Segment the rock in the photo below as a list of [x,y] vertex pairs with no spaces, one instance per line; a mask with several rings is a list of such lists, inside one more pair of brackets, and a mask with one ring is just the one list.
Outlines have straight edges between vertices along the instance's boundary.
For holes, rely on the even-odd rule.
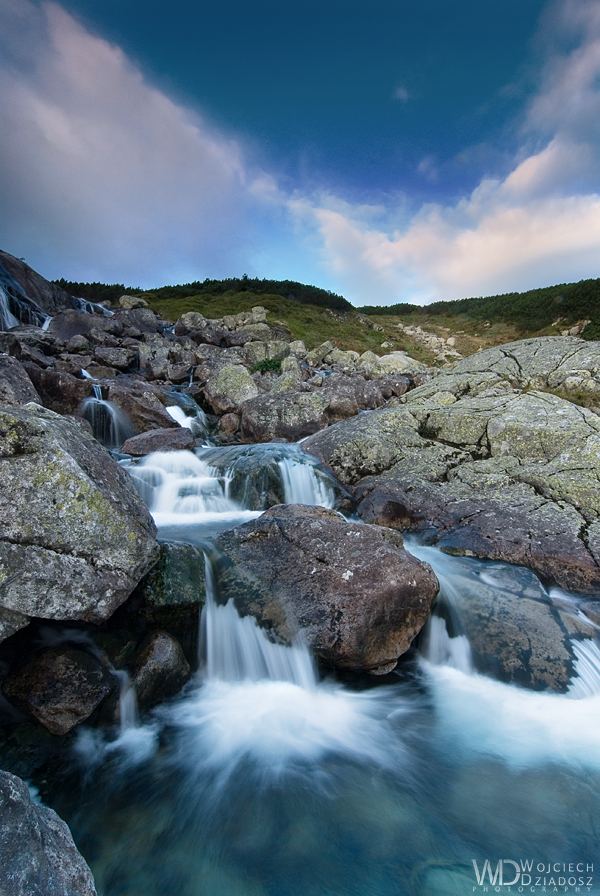
[[359,410],[372,410],[381,406],[385,400],[378,381],[369,381],[359,375],[348,376],[341,373],[334,373],[324,378],[318,394],[329,399],[327,410],[328,420],[333,421],[343,419],[357,414]]
[[137,353],[131,349],[115,347],[106,347],[102,346],[95,349],[94,356],[95,360],[100,364],[110,366],[123,371],[129,370],[134,364],[137,357]]
[[173,636],[166,632],[159,631],[152,634],[143,644],[132,677],[132,683],[135,687],[138,703],[141,709],[147,709],[178,693],[190,677],[191,671],[180,644]]
[[87,336],[92,329],[119,337],[123,331],[123,323],[113,317],[105,317],[99,314],[88,314],[74,310],[66,310],[54,315],[48,328],[48,335],[61,342],[67,342],[75,336]]
[[193,450],[196,446],[195,439],[190,429],[181,427],[177,429],[161,430],[157,429],[131,437],[125,441],[121,449],[122,453],[138,457],[157,451]]
[[241,405],[249,399],[255,398],[258,394],[258,389],[246,367],[239,365],[225,365],[216,375],[209,378],[204,387],[204,393],[206,400],[217,414],[232,413],[238,411]]
[[458,602],[456,615],[461,634],[466,634],[469,640],[474,666],[480,672],[505,682],[540,691],[567,692],[574,673],[574,654],[571,636],[593,636],[593,626],[582,624],[574,617],[569,617],[563,609],[554,602],[550,602],[537,577],[528,570],[489,564],[487,579],[494,582],[493,586],[478,576],[470,575],[469,561],[459,561],[452,567],[453,600]]
[[290,354],[290,347],[286,342],[279,340],[273,340],[271,341],[254,341],[250,342],[245,345],[245,360],[248,365],[252,367],[266,360],[282,360]]
[[145,308],[149,307],[147,301],[141,297],[137,297],[128,295],[124,295],[119,298],[119,303],[120,307],[126,310],[130,310],[138,308]]
[[27,786],[22,779],[0,770],[0,889],[3,896],[23,896],[27,894],[43,896],[97,896],[90,869],[76,848],[68,827],[54,811],[33,801]]
[[118,322],[124,327],[133,328],[141,333],[150,335],[163,332],[164,328],[168,325],[166,321],[161,320],[159,316],[154,311],[149,308],[135,308],[130,310],[120,309],[114,313],[112,320]]
[[93,390],[91,382],[87,379],[79,379],[65,371],[53,369],[44,370],[26,361],[24,368],[34,386],[39,398],[34,400],[41,401],[42,405],[55,413],[71,415],[76,414],[82,402],[91,395]]
[[31,714],[53,735],[65,735],[91,715],[116,686],[115,680],[101,663],[94,656],[72,647],[58,647],[48,649],[35,656],[18,670],[9,672],[2,685],[2,693],[19,708]]
[[333,425],[321,433],[313,435],[302,444],[302,449],[315,457],[332,470],[341,483],[353,485],[366,476],[375,475],[389,469],[404,456],[408,449],[424,449],[429,443],[418,433],[418,422],[407,409],[400,407],[391,409],[381,409]]
[[156,564],[140,583],[137,590],[143,597],[144,604],[156,608],[175,608],[191,606],[201,607],[205,600],[205,560],[203,551],[195,546],[167,542],[160,545],[160,555]]
[[295,441],[326,427],[328,420],[325,412],[329,403],[327,399],[315,393],[295,392],[262,395],[244,402],[242,409],[241,428],[244,441],[253,442],[262,442],[277,439]]
[[224,436],[234,436],[238,431],[240,424],[240,417],[238,414],[228,413],[220,417],[218,429]]
[[124,412],[136,432],[143,433],[153,429],[175,428],[180,425],[167,413],[162,397],[166,401],[165,392],[159,388],[143,382],[124,384],[113,382],[109,384],[107,399],[112,402]]
[[306,346],[302,340],[295,340],[289,343],[289,350],[291,354],[298,358],[302,360],[306,358],[307,352]]
[[428,371],[426,365],[410,357],[405,353],[400,351],[396,351],[383,356],[379,358],[379,364],[385,375],[407,375],[411,376],[417,373],[423,373]]
[[182,324],[188,332],[192,330],[201,328],[206,323],[206,318],[198,312],[188,312],[183,314],[178,323]]
[[94,439],[75,423],[38,406],[29,404],[19,409],[0,409],[0,607],[28,616],[44,618],[100,621],[107,618],[126,598],[155,561],[158,553],[153,522],[127,474]]
[[600,586],[600,491],[597,484],[600,471],[599,419],[595,414],[547,393],[516,394],[511,389],[507,395],[468,397],[447,405],[444,393],[437,400],[414,402],[395,408],[382,409],[336,424],[304,441],[302,448],[322,460],[345,485],[353,485],[359,514],[365,521],[420,533],[422,538],[442,544],[446,550],[525,565],[569,590],[593,594]]
[[58,285],[48,281],[34,270],[21,259],[13,256],[6,252],[0,250],[0,274],[4,275],[3,280],[13,281],[13,292],[16,292],[14,285],[18,286],[31,303],[48,315],[55,315],[62,309],[76,307],[76,300]]
[[306,354],[306,362],[312,367],[317,367],[321,365],[329,353],[334,350],[334,346],[331,342],[327,341]]
[[232,597],[242,615],[251,615],[277,639],[286,643],[297,630],[322,662],[342,668],[388,671],[408,648],[426,620],[438,587],[437,579],[429,566],[418,561],[402,549],[402,541],[384,529],[348,523],[332,510],[301,505],[280,505],[267,510],[260,518],[219,536],[215,542],[224,558],[218,566],[218,581],[222,601]]
[[0,405],[17,406],[31,402],[42,403],[41,399],[22,365],[14,358],[6,354],[0,354]]
[[66,344],[66,350],[70,353],[88,353],[90,350],[90,342],[85,336],[77,334],[69,339]]

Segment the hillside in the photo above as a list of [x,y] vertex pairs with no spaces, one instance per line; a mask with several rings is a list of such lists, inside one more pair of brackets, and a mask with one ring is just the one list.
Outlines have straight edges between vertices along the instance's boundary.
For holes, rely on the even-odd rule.
[[600,278],[517,293],[436,303],[425,307],[404,303],[388,306],[367,306],[356,309],[342,297],[321,289],[291,281],[258,280],[243,277],[190,283],[144,291],[121,284],[77,283],[61,280],[55,282],[70,293],[94,301],[110,301],[115,305],[123,292],[143,296],[150,306],[168,320],[174,322],[186,311],[198,311],[211,319],[245,311],[260,304],[269,309],[271,322],[279,321],[288,327],[294,339],[302,339],[310,349],[327,339],[343,350],[384,352],[404,350],[419,360],[442,363],[439,351],[450,338],[450,348],[465,356],[494,345],[510,342],[524,337],[565,333],[572,330],[586,339],[600,339]]

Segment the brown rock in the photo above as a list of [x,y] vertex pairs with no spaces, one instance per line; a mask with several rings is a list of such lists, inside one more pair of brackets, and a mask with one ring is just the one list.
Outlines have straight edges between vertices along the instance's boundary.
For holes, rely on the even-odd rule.
[[18,671],[9,673],[2,686],[3,693],[14,704],[32,715],[54,735],[64,735],[90,716],[115,687],[115,680],[96,658],[80,650],[71,647],[49,648],[36,656]]
[[195,446],[195,439],[190,429],[182,427],[175,429],[163,430],[155,429],[132,437],[126,440],[121,449],[123,453],[138,457],[147,455],[155,451],[193,450]]
[[191,671],[180,644],[174,636],[162,631],[151,635],[143,645],[131,680],[135,687],[138,703],[141,709],[146,709],[177,693],[190,677]]

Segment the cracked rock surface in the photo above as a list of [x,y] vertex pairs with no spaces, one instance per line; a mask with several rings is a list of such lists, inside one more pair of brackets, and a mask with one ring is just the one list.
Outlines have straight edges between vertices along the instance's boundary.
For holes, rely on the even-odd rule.
[[490,349],[457,363],[451,371],[408,393],[403,403],[335,424],[303,442],[303,449],[319,458],[346,485],[352,487],[362,520],[404,531],[414,531],[449,551],[522,564],[567,589],[590,594],[600,589],[600,416],[555,395],[538,390],[520,391],[523,384],[557,382],[584,368],[592,379],[600,367],[600,346],[569,337],[548,337]]

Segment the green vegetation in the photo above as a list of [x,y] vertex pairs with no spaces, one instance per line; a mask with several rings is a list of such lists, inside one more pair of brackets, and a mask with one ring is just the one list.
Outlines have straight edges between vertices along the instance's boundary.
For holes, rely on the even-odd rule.
[[252,278],[245,275],[241,278],[230,278],[222,280],[205,280],[182,285],[161,287],[150,291],[161,301],[169,299],[182,299],[194,296],[220,297],[230,293],[237,294],[244,292],[252,293],[256,296],[266,294],[275,294],[299,303],[345,311],[353,310],[353,306],[343,297],[324,289],[290,280],[282,281]]
[[99,303],[109,301],[112,303],[117,303],[120,297],[127,293],[139,294],[139,288],[135,289],[128,288],[128,291],[123,284],[104,284],[96,282],[90,283],[82,283],[67,281],[62,278],[51,282],[61,287],[72,296],[82,298],[88,301]]
[[281,359],[266,359],[253,365],[251,372],[262,372],[274,371],[279,374],[281,373]]
[[404,318],[425,313],[430,319],[440,316],[453,318],[463,315],[475,322],[504,323],[514,326],[522,335],[538,333],[559,320],[564,328],[583,318],[591,321],[582,335],[584,339],[600,339],[600,278],[531,290],[523,293],[514,293],[433,303],[425,308],[405,303],[385,307],[381,306],[364,307],[358,310],[367,315],[400,315]]

